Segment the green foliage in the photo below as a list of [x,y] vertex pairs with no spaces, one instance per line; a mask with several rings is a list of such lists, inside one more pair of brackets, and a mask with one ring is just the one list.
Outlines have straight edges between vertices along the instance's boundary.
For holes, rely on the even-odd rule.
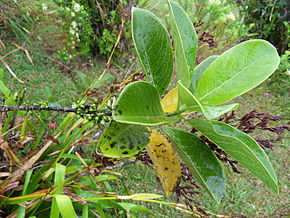
[[165,131],[173,142],[177,151],[183,160],[191,170],[200,183],[211,195],[218,203],[220,203],[225,193],[226,188],[225,185],[225,176],[221,165],[217,158],[211,149],[195,135],[175,128],[168,127]]
[[[199,37],[198,61],[205,59],[209,56],[237,43],[240,39],[247,36],[247,33],[250,27],[246,26],[240,18],[240,15],[237,4],[233,1],[225,0],[194,0],[196,1],[188,0],[176,0],[185,11],[195,27]],[[140,5],[154,11],[154,13],[160,15],[160,17],[164,17],[169,24],[167,17],[168,10],[166,6],[166,1],[158,0],[153,0],[149,2],[145,0],[140,1]]]
[[278,50],[281,55],[289,48],[289,36],[290,32],[289,19],[289,1],[285,0],[270,0],[266,1],[246,0],[243,1],[237,1],[241,7],[241,13],[243,16],[245,24],[251,26],[250,32],[252,37],[262,38],[272,43]]
[[189,120],[190,124],[205,136],[229,154],[236,160],[256,176],[267,184],[274,190],[278,193],[279,192],[278,183],[275,173],[271,164],[266,154],[263,149],[259,146],[257,142],[248,135],[227,124],[217,121],[209,121],[198,119]]
[[9,0],[5,1],[1,1],[0,4],[0,28],[6,30],[2,32],[6,34],[3,35],[1,37],[17,36],[15,37],[19,38],[26,38],[29,32],[30,26],[34,24],[35,18],[36,17],[30,15],[34,14],[34,12],[31,8],[31,3],[24,1],[18,1]]
[[75,1],[71,1],[69,5],[63,4],[65,3],[61,4],[58,11],[63,21],[62,28],[65,33],[67,33],[65,43],[66,45],[59,52],[62,59],[67,61],[76,56],[81,55],[88,55],[96,39],[93,33],[93,27],[92,29],[91,19],[90,15],[85,6]]
[[[68,60],[75,56],[82,55],[96,54],[97,52],[101,54],[109,54],[119,39],[117,34],[121,31],[127,31],[129,26],[127,10],[129,3],[125,1],[120,5],[119,1],[114,0],[98,2],[90,0],[54,0],[59,7],[59,11],[63,21],[63,30],[68,33],[66,41],[66,47],[61,52],[62,57],[66,60]],[[120,36],[123,41],[128,37],[128,33]]]
[[[181,113],[196,107],[195,111],[202,112],[206,118],[213,118],[212,114],[207,114],[210,110],[207,111],[202,107],[222,104],[232,99],[257,86],[272,74],[277,68],[279,64],[279,57],[275,48],[268,42],[261,40],[249,40],[238,45],[225,52],[218,57],[201,73],[192,75],[200,77],[193,80],[191,78],[183,79],[186,84],[192,81],[197,82],[195,94],[191,93],[180,81],[178,88],[180,101],[178,110],[172,113],[167,113],[168,117],[177,115],[183,118]],[[185,120],[204,135],[211,141],[223,149],[236,159],[246,168],[277,192],[278,188],[277,179],[275,174],[266,154],[251,137],[228,125],[213,121],[199,120]],[[126,123],[149,125],[162,123],[166,123],[159,103],[159,97],[157,92],[160,85],[158,81],[154,81],[152,86],[144,82],[137,82],[128,86],[121,94],[115,105],[115,110],[113,117],[116,121]],[[142,43],[141,45],[136,43],[136,48],[139,53],[139,58],[141,63],[146,62],[158,67],[162,70],[162,65],[167,57],[165,53],[162,60],[159,57],[159,53],[148,45],[160,45],[165,42],[163,37],[151,39],[151,35],[156,35],[156,30],[160,28],[160,24],[159,19],[146,10],[133,9],[133,37],[135,42]],[[196,44],[189,44],[188,47],[181,47],[177,52],[181,53],[180,49],[183,49],[183,55],[187,49],[195,49]],[[233,109],[236,105],[232,106],[224,106],[226,109],[219,110],[222,112]],[[162,116],[162,122],[156,122],[156,116]],[[210,194],[216,192],[217,187],[211,187]],[[145,21],[144,27],[140,27],[141,23],[138,19]],[[145,71],[148,71],[148,65],[142,64]],[[245,156],[241,156],[240,149],[243,149]],[[222,196],[216,197],[215,198],[219,203]],[[180,19],[176,17],[171,12],[172,19]],[[188,37],[185,35],[176,35],[180,38],[184,37]],[[115,111],[120,109],[122,116]],[[184,11],[180,11],[184,16],[187,16]],[[205,165],[207,160],[205,157],[203,160]],[[233,142],[237,147],[230,146]],[[169,5],[176,4],[168,1]],[[143,53],[140,56],[140,49]],[[157,112],[153,112],[155,107]],[[206,180],[204,177],[200,180]]]
[[120,96],[115,104],[113,112],[113,119],[119,122],[136,124],[159,125],[157,124],[167,123],[171,122],[169,118],[166,117],[160,103],[160,98],[157,90],[154,86],[147,82],[136,82],[129,85],[123,90]]
[[155,15],[150,12],[143,9],[133,8],[132,11],[132,31],[134,43],[142,66],[145,71],[147,78],[152,84],[156,86],[159,94],[162,95],[165,91],[169,84],[172,76],[173,66],[173,59],[171,43],[169,35],[167,31],[159,19]]
[[235,46],[221,55],[206,69],[198,83],[196,90],[196,96],[204,105],[213,105],[222,104],[248,91],[258,85],[270,76],[277,68],[280,62],[278,54],[275,48],[268,42],[261,40],[250,40]]
[[175,50],[177,72],[178,78],[187,88],[190,83],[190,79],[192,76],[194,69],[196,57],[198,42],[198,38],[192,23],[188,16],[186,14],[184,10],[175,2],[171,2],[170,4],[168,3],[170,9],[171,17],[171,21],[173,30]]

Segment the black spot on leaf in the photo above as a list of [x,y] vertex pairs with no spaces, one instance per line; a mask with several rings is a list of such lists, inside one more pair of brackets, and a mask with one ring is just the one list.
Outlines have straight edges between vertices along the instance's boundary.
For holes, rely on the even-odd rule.
[[121,153],[125,155],[128,154],[128,151],[125,151]]
[[111,148],[114,148],[117,143],[118,142],[112,142],[110,145]]
[[132,150],[134,148],[134,144],[130,139],[129,145],[129,149]]
[[119,146],[120,149],[125,149],[127,147],[120,145]]

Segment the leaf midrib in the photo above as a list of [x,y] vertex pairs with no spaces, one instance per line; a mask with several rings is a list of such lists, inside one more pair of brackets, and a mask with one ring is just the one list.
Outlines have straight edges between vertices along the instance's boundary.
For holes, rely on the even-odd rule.
[[[262,55],[262,57],[258,58],[253,62],[251,63],[240,71],[238,72],[233,76],[229,79],[225,81],[221,84],[215,88],[211,90],[211,91],[207,93],[203,96],[198,99],[201,101],[209,95],[213,93],[214,92],[219,89],[227,83],[232,80],[232,79],[240,74],[248,68],[254,64],[258,61],[260,61],[262,58],[263,60],[266,55]],[[204,75],[206,73],[205,71]],[[208,71],[208,68],[207,69]]]

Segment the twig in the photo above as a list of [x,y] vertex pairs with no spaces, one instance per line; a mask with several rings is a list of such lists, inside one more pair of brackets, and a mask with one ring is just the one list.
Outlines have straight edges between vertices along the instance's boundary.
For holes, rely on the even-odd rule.
[[120,162],[116,164],[115,165],[102,167],[98,169],[93,169],[78,175],[78,177],[84,176],[89,174],[91,173],[95,173],[93,174],[97,175],[103,171],[105,170],[109,170],[118,168],[122,168],[123,167],[131,164],[136,163],[137,159],[133,160],[131,160],[127,162]]
[[[33,105],[35,106],[0,106],[0,112],[17,111],[50,111],[65,112],[69,112],[78,113],[78,109],[77,108],[61,107],[43,106],[37,105]],[[107,116],[112,116],[112,112],[110,111],[98,111],[94,110],[96,111],[87,111],[86,114],[104,114]],[[89,109],[91,105],[87,104],[89,105],[84,105],[84,109]]]

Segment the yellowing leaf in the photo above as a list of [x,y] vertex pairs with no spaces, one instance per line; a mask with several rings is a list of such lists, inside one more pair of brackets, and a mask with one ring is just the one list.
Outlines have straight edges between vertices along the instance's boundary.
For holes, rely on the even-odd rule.
[[146,148],[151,159],[153,163],[157,174],[160,180],[165,193],[168,198],[173,192],[176,186],[179,182],[181,175],[181,169],[180,162],[172,146],[168,140],[162,134],[155,130],[151,130],[150,143]]
[[178,89],[177,87],[173,89],[168,93],[166,95],[162,100],[161,103],[162,109],[163,107],[164,112],[173,112],[177,110],[178,106]]

